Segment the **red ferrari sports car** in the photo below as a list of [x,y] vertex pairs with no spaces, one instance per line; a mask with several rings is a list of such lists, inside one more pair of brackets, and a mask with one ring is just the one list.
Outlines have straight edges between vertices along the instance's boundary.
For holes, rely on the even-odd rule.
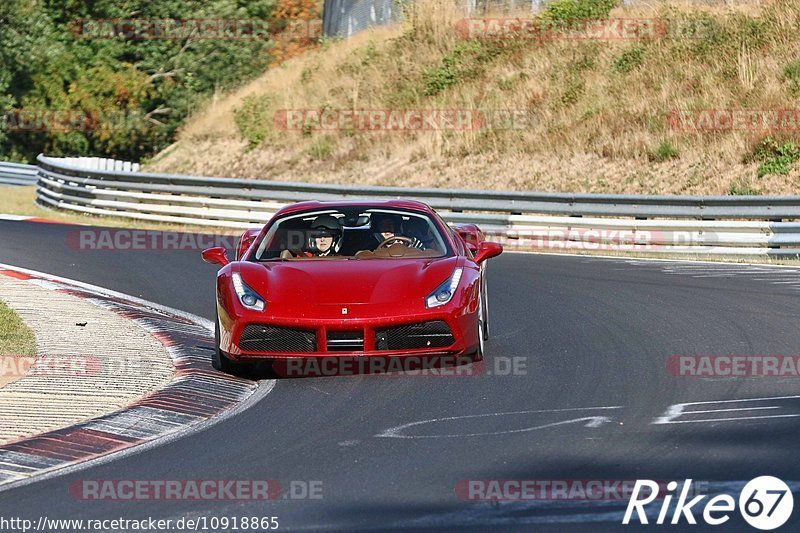
[[212,248],[201,253],[204,261],[221,266],[217,276],[217,307],[215,368],[234,374],[253,362],[323,357],[344,357],[467,356],[480,361],[488,334],[485,261],[502,253],[502,245],[484,240],[484,233],[474,224],[447,225],[427,204],[405,200],[382,201],[304,202],[283,208],[261,229],[246,230],[239,243],[235,262],[229,262],[224,248]]

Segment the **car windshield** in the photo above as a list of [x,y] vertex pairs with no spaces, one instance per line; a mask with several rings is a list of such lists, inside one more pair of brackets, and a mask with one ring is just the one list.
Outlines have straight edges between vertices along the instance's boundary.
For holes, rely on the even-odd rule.
[[432,217],[422,213],[400,209],[358,208],[354,210],[347,209],[306,212],[283,217],[272,224],[257,248],[254,259],[258,261],[285,260],[368,259],[434,258],[448,256],[453,253]]

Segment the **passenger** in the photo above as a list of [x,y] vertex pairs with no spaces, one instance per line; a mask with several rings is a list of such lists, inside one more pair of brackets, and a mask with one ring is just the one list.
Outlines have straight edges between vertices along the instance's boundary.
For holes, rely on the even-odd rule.
[[312,222],[309,240],[309,251],[302,252],[305,257],[329,257],[336,256],[341,248],[343,233],[342,223],[335,217],[331,215],[321,215]]

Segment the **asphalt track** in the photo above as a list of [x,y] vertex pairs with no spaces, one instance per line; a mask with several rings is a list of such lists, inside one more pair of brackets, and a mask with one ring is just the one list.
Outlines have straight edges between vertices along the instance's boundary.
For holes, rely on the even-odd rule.
[[[262,400],[241,414],[184,439],[84,470],[0,493],[0,516],[31,518],[159,518],[243,516],[278,516],[282,529],[389,529],[398,527],[538,531],[615,531],[639,529],[619,525],[626,502],[505,502],[499,505],[461,501],[454,490],[459,481],[470,479],[605,480],[701,480],[713,486],[728,486],[762,475],[774,475],[788,482],[800,479],[800,461],[797,457],[800,418],[757,418],[767,413],[800,414],[800,399],[769,400],[764,403],[707,404],[687,410],[766,406],[776,409],[731,412],[732,421],[654,424],[672,404],[800,395],[798,378],[706,379],[670,376],[664,368],[667,357],[678,354],[797,354],[800,342],[798,285],[791,283],[795,272],[758,273],[741,268],[687,266],[684,272],[671,271],[671,264],[556,256],[507,254],[491,261],[489,269],[491,337],[486,368],[493,371],[497,361],[521,360],[526,367],[513,374],[449,377],[380,375],[283,380]],[[66,236],[75,226],[0,221],[0,262],[93,283],[213,319],[213,267],[201,262],[197,251],[81,251],[68,246]],[[79,501],[69,496],[69,484],[83,479],[267,479],[322,482],[322,499],[282,500],[268,503],[144,501],[110,502]],[[734,512],[730,523],[715,530],[753,531]],[[798,509],[783,530],[798,530]],[[640,529],[686,530],[686,524],[676,527],[651,525]],[[395,431],[386,431],[421,420],[439,420]]]

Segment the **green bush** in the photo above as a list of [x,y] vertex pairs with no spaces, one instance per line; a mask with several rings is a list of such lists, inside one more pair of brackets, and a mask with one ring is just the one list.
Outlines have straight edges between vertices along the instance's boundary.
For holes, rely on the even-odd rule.
[[270,129],[270,125],[273,119],[270,113],[270,99],[267,95],[258,97],[248,97],[244,99],[241,107],[234,109],[234,121],[242,137],[248,141],[250,150],[259,145],[266,137]]
[[782,175],[787,175],[790,171],[794,162],[800,159],[800,147],[791,141],[787,141],[782,144],[769,136],[760,142],[754,149],[752,153],[743,160],[746,162],[762,162],[757,171],[758,178],[771,174]]
[[800,57],[791,62],[785,67],[783,72],[784,78],[790,82],[790,90],[793,96],[800,95]]
[[560,98],[561,103],[566,106],[570,106],[576,104],[585,91],[585,85],[582,79],[576,78],[571,78],[566,84]]
[[573,19],[596,18],[601,18],[608,17],[611,10],[619,4],[618,0],[555,0],[547,5],[546,9],[542,12],[541,17],[547,19],[557,21],[567,21]]
[[625,51],[614,59],[612,65],[614,71],[621,73],[628,73],[637,68],[644,62],[646,54],[646,49],[642,46],[637,45]]
[[325,136],[319,138],[313,143],[309,149],[309,154],[313,159],[320,160],[326,160],[333,154],[334,144],[330,137]]
[[729,186],[729,195],[740,196],[752,196],[759,195],[762,193],[757,189],[755,189],[746,184],[734,182]]
[[441,66],[429,69],[423,72],[424,96],[434,96],[455,85],[462,80],[480,75],[485,64],[498,57],[504,50],[504,46],[513,46],[515,43],[498,43],[473,40],[474,41],[458,41],[450,52],[443,57]]
[[668,141],[663,141],[656,149],[649,152],[648,159],[655,162],[662,162],[678,158],[679,154],[678,150]]

